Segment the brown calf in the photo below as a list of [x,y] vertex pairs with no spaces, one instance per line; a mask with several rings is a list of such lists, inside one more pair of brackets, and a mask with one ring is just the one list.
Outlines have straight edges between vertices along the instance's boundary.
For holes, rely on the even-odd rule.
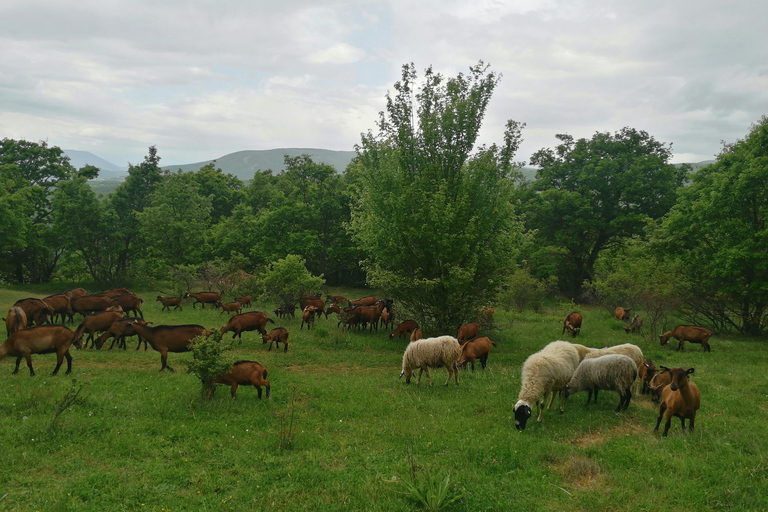
[[686,325],[678,325],[673,329],[659,336],[661,346],[666,345],[670,337],[677,339],[679,342],[677,350],[684,351],[684,341],[697,344],[701,344],[703,351],[708,352],[712,351],[707,340],[715,334],[711,331],[702,327]]
[[696,384],[689,380],[689,375],[694,373],[694,369],[672,368],[660,367],[665,371],[669,371],[671,378],[671,383],[662,390],[662,402],[659,409],[655,431],[658,431],[662,418],[666,414],[663,436],[666,437],[669,430],[672,416],[680,418],[683,432],[685,432],[685,420],[689,419],[689,431],[693,433],[696,413],[700,406],[700,391]]
[[263,343],[269,342],[268,352],[272,347],[273,341],[275,344],[275,348],[279,350],[279,343],[283,342],[284,346],[284,352],[287,352],[289,331],[282,327],[278,327],[273,329],[266,335],[262,336]]

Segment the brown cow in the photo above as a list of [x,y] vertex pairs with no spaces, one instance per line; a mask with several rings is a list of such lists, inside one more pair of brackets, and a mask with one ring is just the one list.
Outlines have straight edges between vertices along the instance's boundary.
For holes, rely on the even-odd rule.
[[282,327],[278,327],[273,329],[266,335],[262,335],[263,344],[269,341],[268,351],[270,351],[274,342],[276,349],[279,349],[279,343],[283,342],[284,346],[284,352],[287,352],[289,331]]
[[661,346],[666,345],[670,337],[677,339],[679,342],[677,350],[684,351],[684,341],[702,345],[703,351],[710,352],[711,350],[708,339],[715,334],[711,331],[702,327],[686,325],[678,325],[673,329],[659,336]]
[[667,436],[670,426],[672,415],[680,418],[683,432],[685,432],[685,420],[689,419],[689,431],[693,433],[696,413],[700,406],[700,391],[696,384],[689,380],[689,375],[694,373],[694,369],[672,368],[660,367],[665,371],[669,371],[671,378],[671,383],[662,389],[662,402],[659,409],[655,431],[658,431],[662,418],[666,412],[666,419],[663,437]]
[[628,321],[630,317],[629,313],[632,309],[630,308],[617,307],[615,310],[615,318],[616,318],[623,321]]
[[479,331],[480,325],[477,323],[472,322],[463,325],[459,328],[457,336],[457,340],[461,343],[466,341],[477,336]]
[[262,312],[254,311],[235,315],[231,317],[227,324],[219,330],[222,335],[232,330],[233,334],[232,340],[236,337],[239,339],[239,343],[242,343],[241,333],[245,331],[251,331],[256,330],[262,335],[267,334],[265,328],[267,322],[276,323]]
[[27,318],[23,309],[17,306],[14,306],[9,309],[7,317],[2,319],[6,324],[7,337],[10,337],[11,333],[27,328]]
[[581,327],[583,319],[581,314],[577,312],[572,312],[565,317],[563,324],[563,334],[567,329],[574,337],[579,334]]
[[187,291],[183,297],[184,298],[192,297],[196,300],[193,304],[193,310],[198,303],[202,304],[202,308],[205,309],[205,304],[211,304],[215,306],[216,303],[221,301],[221,294],[214,292],[200,292],[196,293]]
[[65,326],[57,325],[46,325],[21,330],[12,333],[0,347],[0,360],[10,356],[17,358],[14,373],[18,373],[21,358],[25,358],[30,372],[30,377],[35,375],[31,360],[31,354],[38,354],[57,353],[57,363],[52,375],[56,375],[61,367],[64,358],[68,359],[66,375],[71,372],[72,360],[69,350],[72,343],[78,344],[74,332]]

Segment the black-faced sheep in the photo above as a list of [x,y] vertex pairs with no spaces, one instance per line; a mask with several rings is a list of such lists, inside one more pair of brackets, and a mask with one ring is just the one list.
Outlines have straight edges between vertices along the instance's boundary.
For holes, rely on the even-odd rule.
[[[570,380],[579,363],[579,353],[572,343],[564,341],[556,341],[547,345],[540,351],[533,354],[527,358],[522,367],[521,388],[517,402],[513,409],[515,417],[515,425],[518,430],[524,430],[527,422],[532,413],[531,404],[536,403],[538,415],[537,421],[542,422],[543,402],[547,395],[552,393],[552,402],[554,398],[554,394],[559,392]],[[561,399],[561,413],[564,407]]]
[[449,383],[452,375],[458,386],[459,380],[456,364],[461,354],[461,347],[457,339],[451,336],[439,336],[441,337],[423,339],[409,343],[404,353],[400,378],[405,374],[408,385],[415,369],[419,369],[418,385],[425,370],[430,386],[432,383],[429,368],[447,367],[448,375],[445,385]]
[[637,366],[631,358],[622,354],[609,354],[595,358],[587,358],[580,363],[566,387],[564,393],[566,397],[582,391],[589,391],[588,405],[594,392],[596,403],[598,390],[611,390],[619,393],[620,399],[616,412],[627,409],[632,395],[631,388],[638,374]]

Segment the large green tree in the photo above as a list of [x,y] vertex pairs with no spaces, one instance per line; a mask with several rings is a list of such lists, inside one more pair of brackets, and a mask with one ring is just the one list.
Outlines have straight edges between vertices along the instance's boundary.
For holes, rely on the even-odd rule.
[[625,128],[613,134],[597,132],[591,139],[575,139],[569,135],[556,135],[561,143],[555,148],[541,149],[532,156],[531,164],[539,167],[535,180],[522,195],[527,226],[536,232],[535,251],[530,255],[532,265],[539,277],[548,277],[546,273],[553,272],[558,276],[560,291],[575,297],[584,281],[591,281],[594,275],[594,265],[602,250],[618,246],[643,233],[647,220],[661,218],[675,204],[677,188],[684,182],[689,166],[676,167],[668,162],[672,155],[670,146],[656,140],[646,132]]
[[452,332],[463,322],[476,319],[478,309],[495,293],[503,275],[512,266],[521,232],[512,208],[513,177],[517,169],[511,160],[521,141],[521,125],[513,121],[508,122],[502,146],[474,148],[487,106],[500,77],[481,62],[465,73],[448,79],[428,68],[419,88],[414,64],[402,66],[402,79],[394,85],[396,95],[387,95],[387,105],[378,122],[378,133],[363,134],[356,161],[350,167],[355,203],[351,224],[355,237],[366,256],[363,263],[371,285],[383,289],[429,329],[438,332]]
[[768,117],[764,116],[751,127],[751,131],[744,139],[724,146],[715,163],[701,169],[693,175],[691,186],[680,190],[679,200],[663,224],[663,237],[661,245],[667,257],[677,259],[683,263],[692,292],[688,302],[691,315],[695,320],[704,321],[717,330],[735,330],[746,334],[757,335],[766,333],[765,315],[768,310],[768,207]]

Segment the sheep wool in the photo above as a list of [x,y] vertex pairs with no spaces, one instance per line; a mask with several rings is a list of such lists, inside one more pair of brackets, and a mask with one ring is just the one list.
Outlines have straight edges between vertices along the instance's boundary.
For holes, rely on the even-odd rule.
[[638,369],[644,363],[644,357],[641,349],[637,345],[626,343],[628,344],[622,344],[600,349],[591,349],[584,358],[585,359],[595,358],[610,354],[622,354],[630,357],[635,363]]
[[461,347],[457,339],[451,336],[439,336],[441,337],[423,339],[412,342],[407,346],[403,356],[401,376],[406,375],[406,383],[409,383],[415,369],[419,368],[418,384],[424,371],[426,372],[429,383],[432,384],[429,368],[435,368],[446,367],[448,371],[448,378],[444,385],[448,385],[452,374],[458,386],[458,371],[456,364],[461,354]]
[[595,402],[597,398],[597,390],[603,390],[616,391],[620,397],[620,401],[616,411],[626,410],[632,395],[631,390],[638,373],[637,366],[630,356],[619,354],[608,354],[600,357],[588,358],[581,362],[565,388],[566,397],[579,392],[588,391],[595,394]]
[[566,341],[554,341],[527,358],[522,367],[521,388],[518,401],[513,408],[515,416],[515,425],[518,430],[524,430],[527,422],[531,415],[531,404],[536,403],[538,415],[537,421],[542,422],[543,402],[548,393],[553,393],[552,400],[554,402],[554,394],[561,390],[570,380],[579,363],[579,353],[573,345]]

